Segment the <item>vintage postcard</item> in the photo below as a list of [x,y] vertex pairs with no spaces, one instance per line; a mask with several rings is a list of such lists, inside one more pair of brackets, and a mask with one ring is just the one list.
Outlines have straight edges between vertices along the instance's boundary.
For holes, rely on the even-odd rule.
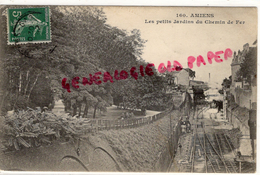
[[256,173],[256,121],[257,99],[257,52],[258,20],[257,7],[154,7],[92,6],[31,6],[8,5],[0,7],[1,16],[0,43],[0,113],[0,171],[68,171],[97,172],[158,172],[187,173]]

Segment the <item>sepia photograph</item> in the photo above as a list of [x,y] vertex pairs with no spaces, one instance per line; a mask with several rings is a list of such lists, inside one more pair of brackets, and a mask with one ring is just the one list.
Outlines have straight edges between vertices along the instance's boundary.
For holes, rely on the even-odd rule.
[[76,6],[54,5],[1,5],[0,50],[0,171],[5,172],[31,171],[58,172],[149,172],[192,173],[256,173],[257,145],[256,133],[257,97],[257,56],[258,14],[257,7],[235,7],[133,6]]

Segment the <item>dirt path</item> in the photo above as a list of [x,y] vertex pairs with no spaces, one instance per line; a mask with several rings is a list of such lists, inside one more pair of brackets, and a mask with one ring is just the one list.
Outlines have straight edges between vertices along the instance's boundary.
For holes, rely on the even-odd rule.
[[[118,109],[117,106],[113,105],[107,108],[107,112],[100,114],[99,112],[98,117],[98,119],[118,119],[121,115],[122,117],[122,113],[125,112],[130,111],[126,109]],[[143,117],[147,117],[152,116],[156,114],[160,113],[160,111],[156,111],[148,110],[146,112],[146,116],[140,116]],[[138,117],[137,115],[136,117]]]

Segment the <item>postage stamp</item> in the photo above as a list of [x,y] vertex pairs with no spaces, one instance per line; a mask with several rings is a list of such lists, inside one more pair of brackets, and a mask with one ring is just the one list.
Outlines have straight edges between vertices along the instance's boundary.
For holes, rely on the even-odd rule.
[[51,42],[50,14],[49,7],[37,7],[33,8],[24,8],[8,9],[7,16],[8,18],[7,23],[8,29],[7,27],[8,35],[8,44],[15,44],[36,43],[44,43]]

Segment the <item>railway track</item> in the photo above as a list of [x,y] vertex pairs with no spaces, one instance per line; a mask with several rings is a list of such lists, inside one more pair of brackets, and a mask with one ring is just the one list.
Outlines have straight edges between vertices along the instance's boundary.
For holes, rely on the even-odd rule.
[[[207,132],[205,128],[206,127],[204,123],[203,118],[203,113],[207,108],[203,107],[198,113],[196,117],[195,122],[193,134],[193,145],[190,152],[190,156],[189,163],[185,165],[184,171],[194,173],[237,173],[237,168],[233,160],[227,159],[224,154],[233,150],[232,148],[232,144],[226,136],[224,132],[219,133],[215,133]],[[233,152],[233,153],[235,157],[235,153]],[[199,117],[200,114],[202,117]]]

